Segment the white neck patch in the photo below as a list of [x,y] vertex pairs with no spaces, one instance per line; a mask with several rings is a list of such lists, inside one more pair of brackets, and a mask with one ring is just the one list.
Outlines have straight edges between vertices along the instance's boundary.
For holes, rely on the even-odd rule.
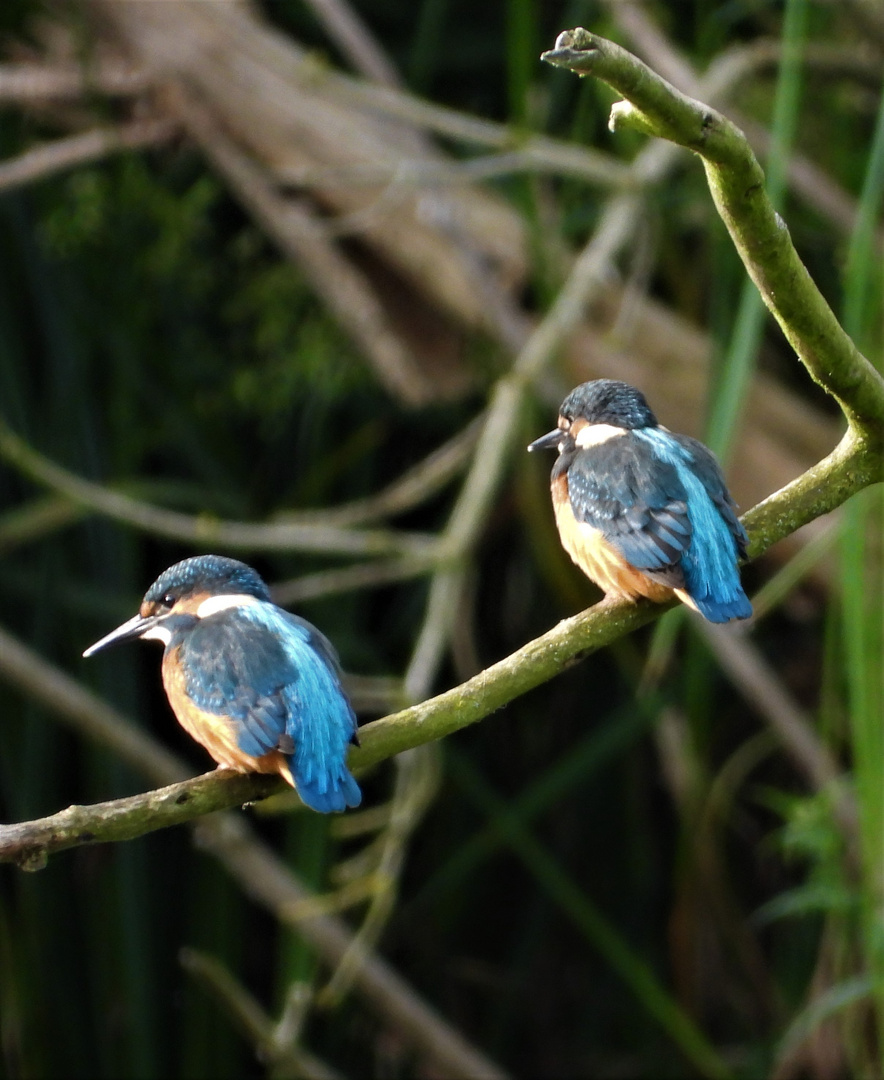
[[197,617],[204,618],[234,608],[257,605],[263,603],[260,599],[250,594],[222,594],[209,597],[200,604],[196,611]]
[[171,631],[161,623],[158,623],[140,635],[141,639],[146,640],[159,640],[165,645],[169,645],[171,638]]
[[583,449],[603,443],[617,437],[626,436],[627,429],[613,425],[588,423],[581,427],[575,437],[575,443],[577,447]]

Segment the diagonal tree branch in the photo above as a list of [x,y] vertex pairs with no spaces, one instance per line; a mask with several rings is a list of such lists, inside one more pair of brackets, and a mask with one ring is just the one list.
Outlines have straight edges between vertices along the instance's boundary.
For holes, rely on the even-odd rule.
[[86,67],[69,63],[43,64],[33,62],[0,64],[0,101],[28,104],[55,101],[77,100],[90,91],[97,91],[108,95],[131,96],[143,93],[151,88],[152,80],[148,72],[120,59],[106,59]]

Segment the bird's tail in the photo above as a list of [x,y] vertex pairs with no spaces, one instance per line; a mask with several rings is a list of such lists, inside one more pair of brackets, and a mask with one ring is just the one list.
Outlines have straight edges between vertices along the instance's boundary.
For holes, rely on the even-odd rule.
[[343,762],[337,771],[297,770],[294,776],[296,789],[304,803],[312,809],[322,813],[340,812],[349,807],[357,807],[361,802],[362,796],[359,786]]
[[721,590],[716,594],[709,593],[705,595],[690,595],[683,589],[674,590],[681,600],[713,623],[726,623],[733,620],[748,619],[752,614],[752,605],[738,581],[733,588],[728,590]]
[[295,786],[302,800],[311,808],[321,813],[340,812],[361,803],[361,790],[347,767],[347,753],[350,743],[354,740],[355,718],[347,700],[339,690],[335,698],[327,698],[315,709],[310,723],[303,723],[295,739],[295,749],[289,760]]
[[691,546],[683,555],[681,563],[686,585],[685,590],[691,597],[693,606],[711,623],[725,623],[735,619],[747,619],[753,614],[751,604],[742,587],[738,562],[739,548],[737,538],[705,490],[695,492],[692,517],[693,533]]

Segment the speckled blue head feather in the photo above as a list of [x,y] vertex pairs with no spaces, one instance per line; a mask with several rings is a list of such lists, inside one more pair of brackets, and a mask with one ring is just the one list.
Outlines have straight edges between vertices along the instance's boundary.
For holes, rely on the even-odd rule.
[[598,379],[580,384],[567,395],[560,408],[560,415],[570,421],[582,419],[594,424],[603,424],[630,429],[658,426],[658,422],[641,391],[622,381],[607,379]]
[[149,588],[143,599],[148,602],[160,601],[169,593],[178,598],[196,592],[205,592],[211,595],[250,595],[264,601],[270,601],[270,594],[267,586],[255,570],[246,564],[237,560],[217,555],[203,555],[186,559],[165,570]]

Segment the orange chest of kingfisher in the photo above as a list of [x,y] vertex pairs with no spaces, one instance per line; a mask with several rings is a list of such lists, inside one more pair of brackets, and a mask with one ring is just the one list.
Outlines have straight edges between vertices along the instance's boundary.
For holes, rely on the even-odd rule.
[[294,786],[306,804],[321,812],[339,811],[359,803],[362,795],[345,762],[350,744],[356,742],[356,718],[341,685],[336,655],[328,640],[311,624],[272,604],[266,584],[252,568],[232,559],[210,555],[184,560],[165,571],[145,594],[138,614],[85,651],[87,657],[113,644],[135,638],[160,640],[165,646],[162,665],[163,682],[171,706],[180,724],[220,765],[243,771],[278,773]]
[[675,434],[660,426],[640,390],[620,381],[600,379],[577,386],[561,404],[557,428],[533,442],[528,450],[553,449],[559,451],[551,476],[552,499],[558,529],[563,546],[576,564],[609,595],[665,601],[674,595],[714,623],[749,617],[753,609],[741,585],[738,563],[745,555],[747,538],[717,461],[708,447],[688,436]]

